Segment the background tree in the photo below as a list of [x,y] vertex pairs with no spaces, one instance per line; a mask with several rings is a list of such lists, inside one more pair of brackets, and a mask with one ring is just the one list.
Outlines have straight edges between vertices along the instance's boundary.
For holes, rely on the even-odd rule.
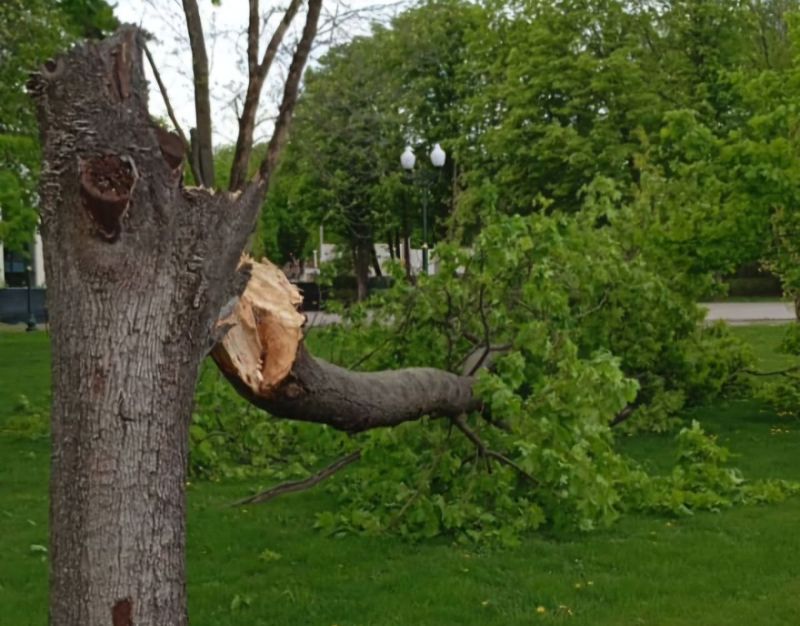
[[36,200],[36,188],[40,159],[38,134],[33,105],[23,89],[30,73],[43,61],[79,38],[98,38],[111,31],[117,24],[109,5],[102,0],[64,0],[56,3],[37,0],[30,2],[11,0],[0,5],[0,110],[0,229],[0,240],[6,248],[16,252],[27,253],[37,221]]
[[[454,151],[461,133],[460,103],[467,88],[460,75],[471,31],[478,29],[484,14],[476,7],[459,2],[426,3],[395,18],[388,27],[375,27],[373,33],[331,50],[310,74],[298,108],[294,140],[276,180],[270,203],[277,212],[290,200],[295,210],[307,207],[312,211],[305,220],[311,225],[321,223],[352,255],[360,299],[366,295],[366,283],[376,241],[390,242],[393,255],[399,256],[400,240],[407,250],[411,237],[421,243],[423,193],[431,195],[428,202],[430,229],[443,237],[445,218],[452,212],[458,155]],[[406,178],[399,165],[399,154],[407,144],[419,149],[420,158],[418,170],[424,170],[433,142],[441,142],[450,152],[443,172],[416,173],[413,180]]]

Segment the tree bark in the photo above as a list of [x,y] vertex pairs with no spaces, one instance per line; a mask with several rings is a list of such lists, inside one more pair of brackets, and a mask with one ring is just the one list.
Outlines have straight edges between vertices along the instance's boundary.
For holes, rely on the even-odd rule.
[[54,626],[179,626],[187,623],[185,580],[185,480],[189,426],[198,366],[216,338],[212,333],[222,305],[238,295],[246,280],[233,281],[243,243],[251,230],[263,191],[253,184],[238,196],[181,187],[181,140],[156,127],[149,118],[139,31],[127,26],[103,42],[76,47],[65,57],[49,62],[29,83],[38,109],[43,149],[43,165],[40,183],[41,211],[53,353],[53,383],[50,530],[51,582],[50,623]]
[[273,392],[263,396],[255,395],[235,377],[227,376],[237,391],[253,404],[278,417],[289,419],[325,424],[346,432],[355,433],[381,427],[393,427],[405,422],[417,420],[427,415],[437,418],[453,417],[479,409],[481,404],[472,394],[473,379],[432,368],[413,368],[374,372],[353,372],[312,356],[301,344],[289,375]]

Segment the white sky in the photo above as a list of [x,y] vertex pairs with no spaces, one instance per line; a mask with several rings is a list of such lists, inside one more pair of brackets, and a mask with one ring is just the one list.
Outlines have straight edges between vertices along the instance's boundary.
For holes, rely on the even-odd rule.
[[[212,119],[214,124],[214,139],[217,146],[236,142],[236,105],[241,102],[246,86],[246,31],[248,16],[248,0],[222,0],[220,7],[214,7],[210,0],[199,0],[211,72]],[[120,21],[139,25],[157,38],[148,44],[164,82],[177,117],[186,134],[194,124],[194,106],[192,86],[192,66],[181,0],[119,0],[115,12]],[[402,0],[325,0],[314,57],[322,54],[328,46],[368,32],[370,22],[390,16],[408,4]],[[256,139],[262,140],[270,137],[272,122],[282,91],[282,81],[292,51],[287,47],[296,41],[305,19],[303,11],[295,17],[292,30],[284,39],[284,53],[279,63],[274,63],[262,96]],[[267,17],[270,8],[274,8],[268,27],[262,30],[261,55],[282,12],[285,0],[279,0],[279,4],[261,0],[262,16]],[[165,106],[145,59],[145,65],[150,83],[150,111],[156,115],[167,119]]]

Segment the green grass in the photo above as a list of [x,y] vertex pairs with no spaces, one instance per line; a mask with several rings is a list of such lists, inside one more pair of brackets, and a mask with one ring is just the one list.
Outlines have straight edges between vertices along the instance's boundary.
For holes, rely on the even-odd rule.
[[[629,516],[609,530],[587,535],[533,536],[515,550],[475,552],[439,541],[413,545],[391,537],[325,538],[311,529],[314,513],[332,505],[326,492],[314,491],[287,497],[263,506],[236,510],[225,505],[255,488],[254,482],[194,483],[189,488],[189,526],[188,559],[190,610],[193,625],[401,626],[499,626],[539,624],[693,626],[795,626],[800,619],[800,545],[796,535],[800,498],[773,506],[741,508],[677,520],[664,517]],[[47,544],[48,443],[0,433],[0,623],[15,626],[46,624],[47,562],[35,546]],[[698,410],[693,414],[739,455],[738,463],[748,475],[800,478],[800,429],[752,403],[733,401]],[[0,334],[0,430],[20,392],[37,404],[46,402],[48,350],[45,334]],[[779,358],[773,353],[782,329],[770,326],[735,329],[755,346],[764,367],[776,367]],[[635,437],[624,441],[626,450],[656,467],[667,464],[671,451],[663,437]],[[781,423],[789,433],[770,434],[774,424]],[[266,549],[280,558],[259,558]]]

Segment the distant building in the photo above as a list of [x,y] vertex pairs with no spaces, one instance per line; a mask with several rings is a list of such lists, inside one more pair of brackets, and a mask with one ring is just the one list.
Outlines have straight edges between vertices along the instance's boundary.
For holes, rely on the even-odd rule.
[[45,277],[41,235],[37,232],[33,241],[31,259],[27,258],[21,254],[5,249],[0,241],[0,287],[27,287],[27,267],[31,266],[31,287],[45,287]]

